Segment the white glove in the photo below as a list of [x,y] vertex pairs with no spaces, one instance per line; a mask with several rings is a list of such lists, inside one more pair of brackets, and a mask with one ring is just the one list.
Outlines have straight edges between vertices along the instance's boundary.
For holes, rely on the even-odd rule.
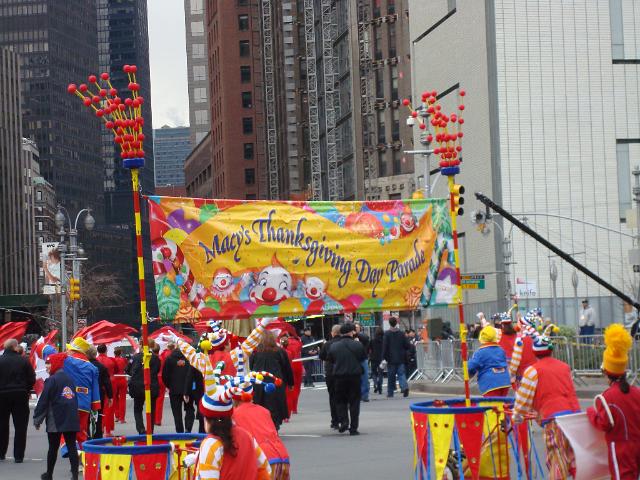
[[266,328],[269,324],[278,319],[276,318],[278,317],[265,317],[267,318],[263,318],[257,323],[262,326]]
[[197,454],[195,453],[190,453],[183,459],[183,463],[185,467],[190,467],[196,463],[197,458]]
[[165,342],[168,343],[177,343],[179,339],[179,338],[175,333],[171,332],[162,333],[159,337],[160,340]]
[[385,360],[384,360],[380,363],[379,368],[383,370],[385,369],[387,365],[387,361]]

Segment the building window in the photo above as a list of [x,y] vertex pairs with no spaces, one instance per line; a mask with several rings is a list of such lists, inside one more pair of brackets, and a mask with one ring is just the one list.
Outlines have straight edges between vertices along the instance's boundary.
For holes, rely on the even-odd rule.
[[383,69],[377,69],[376,68],[375,73],[376,98],[380,99],[384,99],[384,73]]
[[42,221],[38,221],[37,228],[38,231],[42,231],[43,229],[43,223]]
[[400,139],[400,112],[397,108],[393,110],[392,137],[392,141],[396,142],[401,140]]
[[616,147],[617,170],[618,186],[619,212],[620,222],[625,223],[628,210],[633,208],[631,181],[632,183],[631,167],[632,161],[635,165],[640,156],[640,140],[626,140],[617,140]]
[[248,91],[246,92],[242,92],[241,96],[242,100],[242,107],[245,108],[252,108],[252,92]]
[[375,33],[375,43],[374,56],[375,60],[380,60],[383,58],[382,45],[382,29],[379,25],[378,27],[374,27]]
[[385,112],[382,110],[377,110],[377,122],[378,144],[386,144],[385,121]]
[[391,15],[396,13],[395,2],[395,0],[387,0],[387,14]]
[[389,57],[397,57],[396,42],[396,24],[391,22],[388,26],[388,31],[389,53]]
[[239,53],[240,57],[246,57],[250,56],[250,44],[248,40],[241,40],[239,43]]
[[244,143],[244,150],[243,148],[244,154],[244,159],[247,160],[253,160],[254,158],[254,144],[252,143]]
[[196,81],[202,81],[206,80],[206,67],[203,65],[195,65],[197,66],[193,66],[193,80]]
[[378,173],[379,177],[386,177],[387,175],[387,169],[386,156],[384,152],[378,152]]
[[392,150],[392,163],[393,175],[399,175],[402,173],[401,170],[401,158],[400,151],[396,150]]
[[249,29],[249,16],[245,14],[241,14],[243,15],[238,15],[238,27],[240,31],[248,31]]
[[203,0],[190,0],[191,14],[197,15],[198,14],[202,14],[204,13],[203,6]]
[[252,134],[253,132],[253,118],[251,117],[244,117],[242,120],[242,126],[243,134]]
[[392,66],[390,70],[391,78],[391,99],[394,100],[398,99],[398,67],[396,66]]
[[245,199],[248,200],[256,200],[256,194],[246,194]]
[[240,69],[241,79],[241,83],[250,83],[251,81],[251,67],[249,66],[241,66]]
[[199,21],[195,22],[191,22],[191,32],[192,36],[203,36],[204,34],[204,25],[202,21]]
[[202,87],[198,87],[200,88],[194,88],[193,92],[194,94],[194,103],[203,103],[207,101],[207,92],[206,88]]
[[38,190],[36,192],[36,200],[38,201],[42,201],[42,191]]
[[245,184],[248,185],[254,185],[255,183],[255,169],[251,168],[244,170],[245,180]]
[[208,122],[208,111],[206,110],[196,110],[195,113],[196,125],[206,125]]
[[372,0],[373,16],[375,18],[377,18],[381,16],[381,0]]
[[241,7],[244,6],[248,6],[248,0],[237,0],[237,6]]
[[199,44],[192,44],[192,57],[195,58],[204,58],[205,56],[205,45],[203,44],[197,43]]

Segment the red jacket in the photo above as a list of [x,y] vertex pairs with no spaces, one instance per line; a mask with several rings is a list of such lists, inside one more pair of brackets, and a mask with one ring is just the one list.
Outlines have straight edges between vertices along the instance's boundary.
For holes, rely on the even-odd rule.
[[107,370],[109,374],[111,380],[113,380],[114,375],[118,372],[118,367],[113,357],[110,357],[105,354],[98,354],[97,359]]
[[581,411],[574,386],[570,367],[565,363],[550,356],[539,359],[533,366],[537,372],[538,377],[536,390],[533,401],[533,409],[538,412],[543,422],[551,419],[560,414],[564,414],[577,412]]
[[238,480],[246,480],[258,478],[258,469],[256,463],[256,450],[253,444],[253,439],[249,433],[241,427],[233,426],[232,428],[234,443],[236,447],[237,455],[235,456],[225,454],[220,476],[221,479]]
[[259,405],[249,402],[242,402],[233,410],[233,419],[238,426],[244,429],[255,438],[261,448],[269,460],[284,460],[289,458],[288,451],[279,436],[274,424],[269,410]]
[[[214,370],[218,362],[223,361],[225,365],[221,375],[225,375],[236,376],[237,371],[234,365],[229,351],[223,350],[216,350],[209,353],[209,358],[212,366]],[[248,359],[246,359],[246,365],[248,368]]]
[[616,382],[611,385],[602,395],[605,399],[609,407],[613,420],[613,426],[610,421],[602,402],[597,398],[595,402],[595,407],[588,407],[587,414],[590,421],[597,429],[605,432],[605,437],[608,443],[613,442],[630,441],[634,443],[640,443],[640,388],[631,385],[629,393],[625,394],[620,390],[620,385]]

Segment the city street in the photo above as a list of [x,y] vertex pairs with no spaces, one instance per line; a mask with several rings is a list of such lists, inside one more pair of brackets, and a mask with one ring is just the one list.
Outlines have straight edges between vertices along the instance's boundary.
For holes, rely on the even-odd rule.
[[[300,403],[300,413],[294,417],[291,423],[283,425],[281,434],[290,453],[292,464],[292,478],[308,480],[344,479],[352,477],[378,479],[387,478],[406,479],[412,476],[412,438],[409,422],[409,403],[434,398],[427,394],[411,394],[408,399],[398,396],[387,400],[384,395],[372,395],[370,403],[361,403],[360,436],[354,437],[329,429],[329,413],[326,389],[317,382],[318,388],[303,390]],[[43,430],[37,431],[31,426],[29,431],[26,456],[24,464],[15,464],[9,457],[0,467],[2,479],[37,479],[45,469],[47,445],[46,435]],[[134,434],[132,405],[129,401],[126,425],[117,424],[117,434]],[[162,433],[170,432],[172,419],[168,399],[164,406],[163,426],[157,430]],[[54,478],[63,479],[68,477],[68,460],[59,459]],[[536,436],[540,454],[543,455],[538,429]],[[582,408],[590,405],[592,401],[582,401]],[[11,446],[8,455],[12,453]]]

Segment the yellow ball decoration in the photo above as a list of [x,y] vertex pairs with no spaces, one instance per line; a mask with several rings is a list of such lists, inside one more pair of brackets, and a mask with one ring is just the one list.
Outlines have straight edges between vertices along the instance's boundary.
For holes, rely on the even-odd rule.
[[212,346],[211,342],[207,339],[208,340],[203,340],[200,344],[200,349],[204,352],[209,352],[207,351],[211,350]]
[[261,374],[257,374],[256,377],[256,379],[260,381],[264,380],[264,376]]
[[164,295],[164,296],[169,297],[171,293],[171,290],[169,286],[165,285],[162,290]]

